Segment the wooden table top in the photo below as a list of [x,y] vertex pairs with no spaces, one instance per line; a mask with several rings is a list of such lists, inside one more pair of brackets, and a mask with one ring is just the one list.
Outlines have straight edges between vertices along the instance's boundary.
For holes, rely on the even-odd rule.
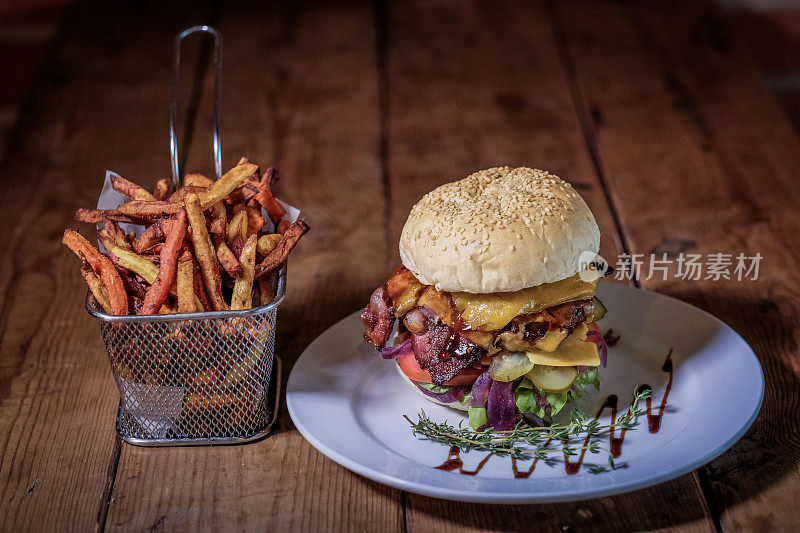
[[[409,2],[286,3],[278,2],[106,3],[77,5],[69,14],[21,119],[0,173],[0,211],[6,215],[0,250],[0,529],[243,529],[397,531],[464,530],[787,530],[800,523],[798,407],[800,403],[800,275],[800,141],[720,17],[703,3],[631,3],[592,1]],[[148,186],[169,173],[167,125],[172,38],[178,30],[197,23],[215,24],[224,36],[222,143],[226,169],[242,155],[283,172],[276,194],[303,209],[313,229],[290,259],[288,296],[279,313],[277,350],[284,362],[284,381],[303,348],[333,323],[362,306],[399,261],[396,243],[408,210],[428,189],[500,163],[544,167],[571,181],[592,207],[603,234],[601,254],[760,253],[764,257],[758,281],[642,279],[642,286],[679,297],[713,313],[734,327],[754,347],[767,376],[763,409],[751,430],[730,450],[705,467],[667,483],[619,496],[566,504],[495,506],[448,502],[399,491],[361,478],[322,456],[299,435],[283,407],[277,431],[263,441],[243,446],[150,449],[124,445],[113,430],[118,398],[97,326],[82,307],[85,289],[74,257],[59,243],[64,227],[76,227],[74,209],[94,204],[107,167]],[[204,61],[186,61],[184,110],[191,134],[184,136],[185,169],[211,173],[209,79]],[[186,58],[206,54],[209,48],[188,43]]]

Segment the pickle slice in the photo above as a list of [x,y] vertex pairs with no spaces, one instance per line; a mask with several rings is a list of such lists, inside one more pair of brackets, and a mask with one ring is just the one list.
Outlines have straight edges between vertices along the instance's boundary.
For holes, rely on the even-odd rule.
[[545,392],[558,393],[566,391],[572,384],[578,374],[577,368],[572,366],[559,366],[535,365],[530,371],[525,374],[533,383],[538,389]]
[[607,311],[605,307],[600,300],[596,297],[594,297],[594,302],[593,321],[598,321],[602,319],[605,315]]
[[511,382],[530,372],[534,365],[524,352],[504,352],[493,359],[488,371],[491,378],[497,381]]

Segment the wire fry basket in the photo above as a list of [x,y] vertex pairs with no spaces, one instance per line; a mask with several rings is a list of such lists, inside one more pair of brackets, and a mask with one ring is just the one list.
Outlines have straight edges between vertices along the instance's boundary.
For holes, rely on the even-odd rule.
[[85,308],[98,322],[120,396],[116,427],[121,438],[133,445],[156,445],[231,444],[257,439],[269,432],[274,406],[270,406],[269,390],[273,364],[277,309],[285,295],[286,269],[282,267],[277,278],[276,297],[269,305],[245,310],[145,316],[104,314],[89,293]]
[[[267,305],[245,310],[143,316],[106,314],[88,292],[85,309],[98,321],[120,397],[116,426],[119,436],[128,443],[147,446],[166,445],[232,444],[258,439],[268,433],[275,419],[280,376],[276,375],[272,392],[270,382],[276,358],[274,352],[277,309],[284,297],[286,284],[286,267],[284,263],[273,278],[274,300]],[[176,126],[181,42],[192,33],[205,33],[214,37],[214,114],[213,149],[217,179],[221,176],[220,109],[221,40],[216,30],[208,26],[196,26],[185,30],[176,36],[173,53],[172,98],[170,110],[170,140],[172,179],[176,188],[181,187]],[[272,403],[270,391],[277,399]]]

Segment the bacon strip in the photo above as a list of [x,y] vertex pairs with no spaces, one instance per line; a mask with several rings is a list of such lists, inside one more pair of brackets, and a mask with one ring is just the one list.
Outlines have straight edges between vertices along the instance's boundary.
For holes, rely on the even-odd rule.
[[390,300],[384,287],[380,287],[374,291],[367,306],[362,313],[361,320],[365,327],[364,337],[370,344],[379,349],[383,348],[388,340],[393,328],[395,317]]
[[429,371],[434,384],[441,385],[457,376],[462,370],[472,364],[478,362],[488,351],[469,340],[439,320],[435,313],[425,307],[414,309],[406,315],[404,322],[410,333],[415,356],[421,367]]

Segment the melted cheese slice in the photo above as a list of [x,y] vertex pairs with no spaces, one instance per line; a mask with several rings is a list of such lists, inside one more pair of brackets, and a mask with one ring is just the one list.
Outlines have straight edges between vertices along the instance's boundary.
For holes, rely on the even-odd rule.
[[535,313],[551,307],[575,300],[587,299],[593,297],[597,281],[585,282],[577,274],[571,277],[557,282],[528,288],[513,292],[478,294],[459,292],[451,293],[456,307],[460,312],[464,324],[471,329],[496,330],[503,328],[516,316],[522,314]]
[[552,351],[534,350],[526,352],[527,357],[535,364],[554,366],[598,366],[600,362],[597,345],[593,342],[587,342],[585,341],[588,330],[587,324],[583,324],[561,342],[556,349]]

